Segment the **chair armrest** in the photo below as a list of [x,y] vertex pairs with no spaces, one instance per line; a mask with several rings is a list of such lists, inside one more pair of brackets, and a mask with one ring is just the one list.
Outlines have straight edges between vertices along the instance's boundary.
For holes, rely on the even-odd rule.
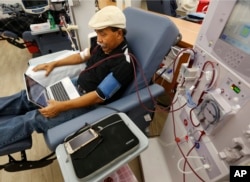
[[[109,107],[114,108],[122,112],[127,112],[138,106],[142,107],[140,105],[139,99],[140,99],[142,103],[144,103],[152,99],[150,95],[151,94],[153,98],[153,99],[158,96],[164,92],[164,88],[161,86],[157,84],[153,84],[148,87],[149,88],[144,88],[140,90],[136,93],[136,92],[123,97],[107,105]],[[150,94],[149,92],[150,90]],[[140,98],[138,98],[139,96]]]
[[74,51],[64,50],[65,51],[61,51],[47,55],[35,58],[29,60],[29,66],[27,70],[26,69],[26,74],[30,75],[32,78],[38,81],[44,86],[47,86],[51,84],[68,76],[71,78],[78,76],[83,69],[84,69],[86,65],[85,64],[71,65],[63,66],[55,68],[46,78],[45,73],[45,71],[41,71],[35,72],[31,70],[36,66],[36,65],[61,59],[70,55],[78,53],[78,51]]
[[[63,123],[48,130],[44,135],[45,140],[50,150],[54,151],[58,145],[62,143],[65,138],[76,131],[87,123],[90,124],[103,118],[109,115],[116,113],[118,111],[115,111],[118,110],[125,113],[130,110],[134,108],[139,106],[140,108],[140,102],[138,101],[138,97],[137,93],[133,93],[106,105],[110,108],[103,107],[101,107],[101,106],[96,109],[78,117]],[[143,103],[150,100],[151,98],[148,89],[150,89],[150,91],[153,97],[157,97],[158,96],[164,92],[164,88],[157,84],[152,84],[147,88],[141,89],[138,93],[142,102]],[[110,109],[112,108],[116,108],[115,109],[117,110]]]
[[13,32],[7,30],[3,32],[3,34],[4,36],[9,38],[18,39],[19,38],[17,34]]

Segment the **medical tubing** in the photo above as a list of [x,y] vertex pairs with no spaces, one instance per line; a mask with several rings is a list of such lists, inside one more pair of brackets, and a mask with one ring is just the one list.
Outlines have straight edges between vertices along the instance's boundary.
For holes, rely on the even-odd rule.
[[[195,51],[191,48],[183,48],[185,49],[181,49],[178,54],[177,54],[175,59],[174,60],[172,64],[173,64],[173,74],[175,71],[175,65],[178,59],[180,59],[180,58],[183,54],[184,53],[190,53],[191,50],[192,54],[192,59],[191,57],[192,61],[190,62],[189,63],[189,67],[192,66],[195,59]],[[170,112],[174,112],[179,110],[185,106],[187,104],[185,103],[184,105],[179,108],[172,111],[168,111]],[[161,110],[166,111],[166,108],[162,109],[164,108],[160,108]],[[181,83],[184,84],[184,83],[185,82]],[[171,107],[170,105],[169,108]]]
[[69,39],[70,39],[71,45],[71,46],[74,50],[75,51],[76,51],[76,47],[74,42],[73,41],[71,36],[67,28],[67,23],[66,25],[65,17],[64,16],[60,16],[60,19],[63,23],[64,28],[65,26],[65,30],[67,34]]
[[176,62],[181,58],[179,57],[182,57],[184,53],[190,53],[191,50],[193,54],[192,58],[193,56],[192,63],[192,64],[190,63],[189,62],[189,67],[192,65],[194,61],[194,59],[195,51],[193,49],[189,48],[185,48],[181,50],[180,50],[176,57],[175,58],[173,62],[173,75],[175,71]]
[[188,104],[186,103],[183,104],[183,105],[176,109],[168,111],[171,112],[175,112],[183,108]]
[[194,85],[194,89],[192,91],[191,95],[192,97],[194,93],[196,88],[197,88],[203,75],[203,71],[204,72],[207,65],[208,64],[210,64],[212,68],[213,72],[212,73],[212,78],[207,88],[206,87],[206,91],[203,91],[200,96],[198,100],[198,102],[197,106],[192,108],[189,112],[189,117],[191,122],[194,127],[196,127],[200,126],[200,124],[199,122],[196,126],[196,124],[194,124],[192,116],[192,111],[196,108],[202,103],[203,99],[202,100],[203,96],[207,93],[207,89],[208,90],[212,87],[216,80],[216,76],[214,75],[216,75],[215,68],[213,62],[209,61],[206,61],[203,65],[200,76],[199,77]]
[[[140,72],[146,86],[151,99],[154,104],[155,106],[156,104],[156,102],[149,88],[149,86],[148,81],[147,81],[143,70],[141,66],[138,62],[136,58],[132,55],[131,55],[133,59],[137,65],[138,70],[139,68],[139,72]],[[137,79],[137,76],[134,68],[134,74],[135,78],[134,79],[134,83],[136,91],[137,97],[141,106],[146,110],[150,112],[155,112],[155,110],[152,110],[146,107],[142,102],[139,92],[138,83],[136,77]],[[134,62],[133,65],[135,68]]]
[[191,122],[194,127],[196,127],[200,126],[200,123],[196,124],[195,125],[193,121],[192,114],[193,110],[197,108],[199,105],[197,105],[197,106],[190,109],[189,113],[189,117]]
[[[178,53],[182,50],[182,48],[178,48],[174,46],[171,46],[171,50],[172,54],[176,57]],[[176,54],[175,51],[179,52]]]
[[[199,131],[201,132],[199,137],[197,141],[196,141],[193,146],[188,152],[186,155],[188,158],[189,155],[196,146],[198,144],[196,142],[200,142],[203,135],[205,135],[205,132],[203,131]],[[183,171],[185,171],[185,167],[186,167],[187,160],[185,160],[183,167]],[[183,174],[183,181],[185,181],[185,174]]]
[[[200,80],[202,77],[204,72],[207,65],[210,64],[213,69],[212,79],[211,80],[207,88],[206,87],[206,91],[209,87],[209,90],[212,86],[215,80],[215,69],[214,65],[211,61],[207,61],[203,64],[200,75],[197,80],[195,84],[194,83],[194,88],[191,94],[192,97],[193,95],[195,90],[198,86],[200,82]],[[201,97],[200,98],[201,100]]]
[[[197,177],[198,178],[203,182],[205,182],[196,172],[192,167],[188,160],[187,161],[186,157],[181,148],[178,141],[176,140],[176,143],[178,148],[180,152],[184,159],[185,158],[186,160],[188,165],[193,172]],[[173,131],[175,139],[178,139],[177,138],[176,131],[175,120],[174,116],[174,112],[171,112],[172,119],[173,125]],[[174,110],[173,105],[171,106],[172,110]]]
[[[186,174],[191,174],[194,172],[192,171],[186,171],[181,169],[180,166],[181,161],[185,159],[183,157],[179,159],[177,165],[178,170],[185,175]],[[203,157],[197,156],[187,156],[185,160],[185,161],[190,158],[197,159],[205,159]],[[194,169],[195,172],[196,170],[196,172],[202,169],[204,169],[204,166],[201,166]]]
[[[80,74],[84,73],[100,65],[104,62],[110,59],[117,58],[117,57],[124,56],[124,53],[117,53],[117,54],[109,56],[97,62],[91,66],[82,71]],[[134,60],[136,63],[136,60],[133,54],[129,53],[129,56],[133,59],[131,59],[133,67],[134,75],[135,79],[136,77],[136,68],[134,64]]]
[[[135,61],[137,64],[137,68],[138,68],[141,75],[147,88],[149,94],[152,102],[153,102],[154,105],[157,105],[157,102],[153,96],[149,87],[148,81],[147,81],[143,70],[141,66],[137,61],[135,57],[133,57]],[[134,82],[136,90],[137,97],[141,106],[146,110],[149,112],[153,113],[157,111],[153,110],[152,110],[146,107],[141,100],[139,92],[138,83],[135,81],[137,80],[136,73],[135,74],[135,78]],[[164,106],[164,110],[162,107],[159,107],[161,112],[166,112],[169,107],[165,108]]]
[[[145,107],[140,98],[138,85],[137,81],[136,68],[135,63],[139,66],[142,76],[149,93],[151,98],[154,102],[155,104],[155,100],[153,98],[152,94],[150,90],[147,82],[143,71],[140,64],[139,64],[137,60],[133,54],[129,53],[129,55],[131,58],[132,63],[133,67],[134,75],[134,83],[138,99],[140,103],[144,108],[145,109],[151,112],[156,112]],[[109,59],[115,58],[121,56],[125,55],[123,54],[125,53],[117,53],[119,54],[112,55],[103,59],[89,67],[84,70],[79,74],[81,74],[94,68],[98,66]]]
[[117,54],[109,56],[97,62],[91,66],[87,68],[82,71],[81,71],[80,75],[81,74],[90,70],[100,65],[104,62],[110,59],[119,57],[124,55],[124,53],[117,53]]
[[[157,102],[153,96],[149,87],[148,81],[147,81],[143,70],[141,66],[138,62],[136,58],[135,59],[134,55],[131,55],[134,60],[133,65],[135,61],[136,65],[137,63],[137,68],[138,68],[141,75],[147,88],[148,92],[150,96],[151,100],[156,106]],[[135,71],[134,75],[135,77],[134,82],[136,90],[137,97],[141,106],[146,110],[149,112],[152,112],[153,113],[157,111],[153,110],[152,110],[146,107],[143,103],[140,97],[138,85],[137,81],[136,83],[137,78],[136,80],[137,76]],[[165,112],[168,110],[164,107],[164,110],[161,106],[160,108],[160,111]],[[135,68],[134,71],[136,70]]]
[[164,68],[161,72],[154,80],[155,81],[156,81],[166,72],[167,68]]
[[[167,67],[165,66],[164,65],[159,67],[159,69],[164,68],[157,76],[157,77],[154,78],[154,81],[157,81],[168,69],[169,68],[173,65],[174,61],[172,61]],[[161,80],[164,81],[164,79]],[[173,74],[173,71],[172,72]]]

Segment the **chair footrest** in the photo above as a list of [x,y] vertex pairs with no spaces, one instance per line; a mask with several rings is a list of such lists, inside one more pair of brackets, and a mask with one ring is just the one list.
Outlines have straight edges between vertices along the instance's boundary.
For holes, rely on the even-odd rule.
[[3,169],[6,171],[10,172],[14,172],[33,169],[44,167],[52,163],[56,158],[55,156],[55,152],[53,152],[50,154],[39,160],[31,161],[27,160],[26,153],[25,151],[21,151],[21,159],[19,160],[14,159],[11,155],[8,155],[9,159],[9,162],[5,164],[1,165],[0,166],[0,170]]
[[7,164],[2,167],[5,171],[12,172],[14,172],[26,170],[39,168],[44,167],[52,163],[53,161],[53,159],[48,159],[50,160],[33,161],[13,161]]

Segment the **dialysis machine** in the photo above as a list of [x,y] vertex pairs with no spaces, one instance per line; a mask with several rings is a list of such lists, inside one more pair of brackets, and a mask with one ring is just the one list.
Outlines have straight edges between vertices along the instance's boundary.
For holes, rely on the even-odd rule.
[[[230,166],[244,165],[250,165],[250,58],[250,1],[246,0],[212,0],[193,49],[189,51],[191,57],[188,63],[182,65],[180,70],[177,91],[170,110],[164,127],[160,137],[156,138],[150,139],[149,149],[141,155],[142,159],[142,164],[145,176],[145,181],[153,180],[178,182],[185,181],[189,182],[204,181],[208,182],[229,181]],[[154,176],[152,179],[150,173]]]

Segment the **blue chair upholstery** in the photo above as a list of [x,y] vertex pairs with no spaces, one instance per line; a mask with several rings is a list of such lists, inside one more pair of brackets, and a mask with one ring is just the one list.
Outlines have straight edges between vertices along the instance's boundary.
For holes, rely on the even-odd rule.
[[[105,106],[101,106],[96,109],[78,117],[61,124],[48,130],[44,135],[45,140],[47,145],[51,151],[55,151],[56,147],[63,142],[66,137],[77,130],[84,125],[86,121],[91,124],[92,123],[118,111],[126,113],[141,129],[139,122],[146,123],[143,116],[149,112],[140,105],[150,106],[152,110],[155,104],[152,97],[156,97],[164,93],[164,88],[157,84],[151,83],[151,79],[161,63],[165,55],[170,51],[171,47],[177,43],[179,32],[177,28],[173,22],[165,16],[149,12],[135,8],[130,7],[123,10],[127,19],[127,34],[126,36],[128,43],[137,59],[140,66],[137,67],[137,77],[135,82],[137,87],[133,82],[129,87],[123,97]],[[150,85],[145,84],[144,77],[147,81]],[[144,76],[141,75],[143,71]],[[19,151],[18,148],[15,150]]]
[[67,35],[67,33],[60,30],[56,32],[55,32],[40,34],[36,35],[32,35],[31,31],[27,31],[23,32],[22,36],[25,41],[32,42],[36,42],[37,45],[39,49],[41,55],[44,55],[52,53],[63,50],[72,50],[71,43]]

